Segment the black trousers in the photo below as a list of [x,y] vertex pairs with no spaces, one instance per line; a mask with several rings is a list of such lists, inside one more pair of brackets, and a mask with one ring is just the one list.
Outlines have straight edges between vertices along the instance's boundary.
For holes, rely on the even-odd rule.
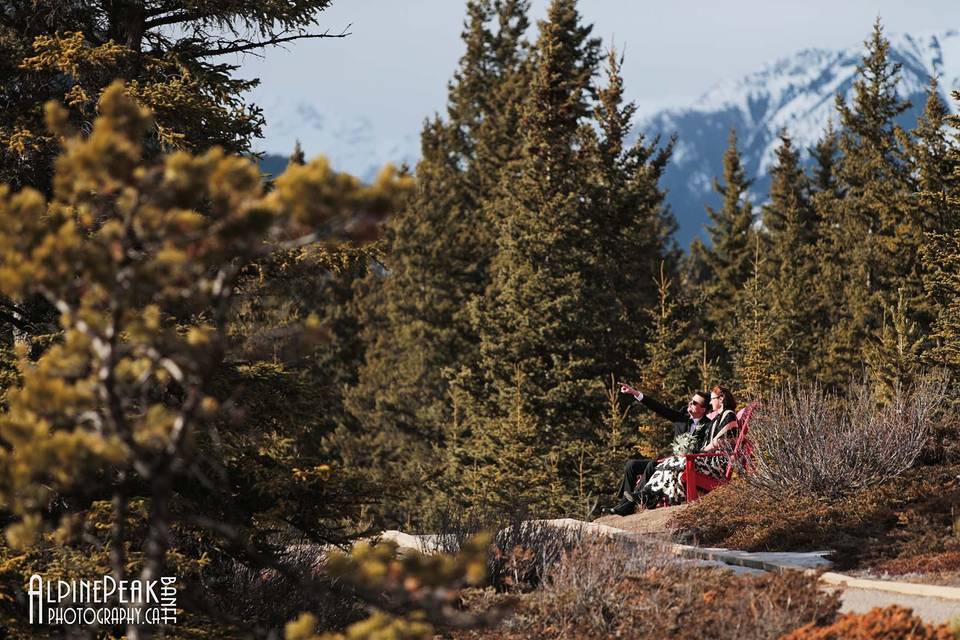
[[633,493],[637,485],[638,481],[642,480],[641,487],[652,475],[656,467],[656,459],[631,459],[626,462],[625,466],[623,479],[617,495],[618,498],[623,499],[626,491]]

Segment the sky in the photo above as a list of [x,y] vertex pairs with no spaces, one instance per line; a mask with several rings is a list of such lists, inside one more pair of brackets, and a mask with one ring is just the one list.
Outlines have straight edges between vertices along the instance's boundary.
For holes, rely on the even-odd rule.
[[[444,109],[447,85],[463,49],[460,39],[466,7],[462,0],[335,0],[320,16],[321,28],[337,33],[347,29],[349,37],[301,41],[268,51],[260,58],[248,55],[239,60],[241,77],[259,77],[263,84],[252,92],[250,99],[264,107],[268,125],[260,150],[287,153],[291,147],[290,137],[301,125],[295,120],[307,110],[326,126],[351,126],[400,135],[415,136],[424,118]],[[860,44],[869,34],[875,17],[880,16],[888,32],[914,34],[960,28],[960,3],[955,0],[874,0],[680,0],[651,2],[647,0],[580,0],[580,13],[606,45],[625,50],[624,76],[627,98],[636,101],[642,112],[693,101],[718,81],[755,71],[768,62],[807,48],[841,48]],[[533,20],[544,17],[548,0],[532,1]]]

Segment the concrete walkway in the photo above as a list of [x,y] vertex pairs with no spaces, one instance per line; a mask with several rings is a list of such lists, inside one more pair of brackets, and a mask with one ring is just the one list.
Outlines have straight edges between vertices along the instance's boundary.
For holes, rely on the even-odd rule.
[[[911,608],[924,622],[940,624],[960,619],[960,588],[885,580],[872,580],[856,578],[825,570],[819,577],[825,589],[842,591],[841,612],[866,612],[876,607],[883,607],[895,604]],[[822,571],[831,567],[832,563],[825,558],[829,550],[810,552],[748,552],[719,548],[708,548],[675,544],[670,548],[676,555],[724,564],[735,568],[769,571],[799,570],[808,571]],[[633,516],[619,519],[626,525],[619,535],[638,536],[634,532],[644,527],[635,522],[650,512],[642,512]],[[591,524],[604,530],[617,529],[618,521],[608,517]],[[658,516],[657,521],[665,524],[666,520]]]
[[[632,541],[638,544],[656,544],[689,561],[718,566],[727,566],[739,573],[797,570],[821,572],[820,579],[826,589],[842,589],[842,612],[866,612],[873,608],[896,604],[911,608],[920,618],[929,623],[945,623],[960,618],[960,588],[883,580],[867,580],[827,571],[832,565],[825,557],[830,550],[798,553],[786,552],[752,552],[667,543],[669,531],[666,525],[672,514],[665,508],[648,511],[625,518],[610,515],[592,523],[568,518],[551,520],[530,521],[577,532],[583,535],[595,535]],[[405,534],[399,531],[385,531],[381,538],[392,540],[402,548],[430,553],[437,550],[438,536]]]

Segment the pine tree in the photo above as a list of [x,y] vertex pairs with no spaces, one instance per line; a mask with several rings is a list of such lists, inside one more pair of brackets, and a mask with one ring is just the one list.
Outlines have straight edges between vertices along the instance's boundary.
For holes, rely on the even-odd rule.
[[[958,179],[954,172],[956,160],[950,154],[951,142],[946,131],[946,127],[949,111],[940,97],[938,82],[933,77],[929,85],[925,107],[911,136],[901,136],[906,150],[913,191],[917,193],[909,201],[909,209],[912,223],[909,228],[911,235],[906,238],[905,252],[916,252],[925,242],[922,233],[946,233],[957,227],[957,219],[951,219],[951,209],[945,197],[946,193],[954,190]],[[916,262],[912,271],[906,275],[907,306],[911,318],[917,323],[919,334],[924,336],[928,335],[939,305],[937,301],[925,295],[919,283],[925,278],[925,268],[921,259]]]
[[[693,389],[693,374],[696,370],[697,347],[691,327],[692,310],[670,290],[674,285],[666,271],[665,264],[661,262],[660,273],[656,281],[658,292],[658,306],[648,311],[648,323],[651,328],[647,341],[646,355],[640,365],[640,388],[652,396],[670,402],[680,398]],[[664,430],[662,421],[645,413],[640,418],[640,428],[643,455],[654,456],[664,451],[669,443],[673,433]]]
[[[924,248],[923,253],[925,272],[924,284],[927,294],[933,299],[941,302],[932,329],[931,344],[924,353],[925,361],[934,366],[943,367],[950,371],[954,379],[960,379],[960,299],[955,295],[960,288],[960,229],[955,229],[949,234],[933,234]],[[955,191],[945,194],[952,209],[956,211],[960,202],[960,195]],[[951,155],[957,155],[954,150]]]
[[[259,170],[252,162],[214,149],[198,157],[182,151],[151,162],[145,159],[153,125],[149,112],[132,101],[119,83],[105,90],[97,108],[100,114],[88,136],[71,133],[66,109],[48,106],[54,134],[66,139],[50,200],[34,189],[0,190],[0,291],[12,299],[41,294],[55,306],[64,333],[32,360],[25,344],[18,349],[18,387],[7,390],[0,426],[2,474],[0,492],[6,509],[4,563],[17,548],[35,546],[15,559],[32,572],[77,578],[76,572],[150,581],[172,572],[195,596],[187,606],[201,616],[234,606],[217,591],[203,587],[243,570],[257,571],[286,549],[288,540],[309,538],[319,544],[343,544],[350,536],[343,519],[355,519],[366,490],[328,454],[312,429],[325,404],[299,374],[266,357],[241,358],[237,347],[246,337],[235,322],[235,303],[266,254],[320,238],[336,242],[322,230],[342,227],[353,205],[338,198],[323,160],[288,170],[266,194]],[[131,622],[126,637],[139,638],[144,630]],[[234,622],[219,630],[231,635],[243,633]],[[12,588],[4,575],[4,590],[22,588],[20,575]],[[310,333],[311,321],[296,329]]]
[[818,279],[817,250],[819,242],[820,227],[810,200],[808,180],[802,169],[798,151],[794,149],[791,138],[784,131],[780,136],[781,144],[776,153],[777,160],[771,171],[769,202],[763,206],[763,221],[766,229],[765,242],[767,254],[765,280],[773,287],[765,302],[772,325],[770,331],[777,354],[775,360],[786,368],[785,374],[796,375],[808,373],[808,366],[824,328],[821,305],[817,297],[809,295],[816,289]]
[[[849,105],[838,95],[837,104],[841,127],[839,137],[840,159],[836,168],[837,179],[843,198],[818,200],[828,233],[823,260],[829,267],[825,279],[829,291],[835,292],[828,301],[836,311],[821,368],[826,382],[842,386],[858,368],[869,335],[880,327],[883,309],[893,306],[895,293],[917,269],[917,227],[908,203],[910,195],[909,171],[904,161],[895,118],[910,106],[899,98],[896,89],[900,66],[889,61],[889,45],[877,20],[870,38],[853,88],[853,100]],[[907,299],[912,300],[915,293],[906,291]]]
[[[589,115],[588,93],[598,60],[599,41],[590,38],[590,27],[582,25],[573,0],[556,0],[550,4],[547,20],[540,23],[540,35],[534,51],[536,63],[523,118],[524,137],[521,157],[506,168],[501,185],[502,196],[494,205],[499,213],[498,252],[492,264],[492,282],[484,299],[478,299],[474,307],[475,326],[480,336],[480,378],[462,377],[460,382],[477,399],[476,415],[489,420],[503,416],[512,402],[514,372],[518,369],[532,382],[526,407],[544,424],[544,438],[566,446],[565,453],[572,456],[578,439],[591,439],[602,420],[602,380],[615,370],[604,359],[603,341],[611,327],[610,312],[617,298],[603,272],[598,251],[602,230],[587,198],[589,168],[579,163],[576,146],[582,121]],[[560,462],[569,480],[569,460]]]
[[263,121],[261,110],[240,97],[258,82],[234,77],[239,65],[224,56],[248,51],[258,52],[295,39],[336,36],[312,31],[331,0],[306,0],[290,4],[261,0],[239,3],[228,0],[212,0],[201,5],[160,0],[115,0],[105,3],[11,1],[4,4],[3,35],[0,39],[0,179],[16,187],[29,184],[48,192],[52,160],[58,149],[58,140],[44,129],[43,103],[51,99],[67,104],[69,121],[78,129],[89,130],[100,94],[117,77],[126,81],[126,91],[154,111],[151,148],[204,150],[217,144],[232,152],[247,152],[253,139],[261,136]]
[[821,194],[839,195],[837,189],[836,167],[838,160],[839,147],[838,136],[831,118],[828,122],[827,127],[822,138],[809,150],[810,156],[814,163],[810,183],[812,193],[815,197]]
[[779,347],[771,320],[769,293],[769,287],[764,276],[765,270],[762,257],[760,238],[755,236],[754,243],[753,277],[747,285],[743,303],[738,309],[738,326],[741,331],[741,343],[736,351],[735,368],[739,389],[737,396],[746,401],[763,399],[784,379],[785,368],[783,360],[784,353]]
[[505,514],[542,517],[562,513],[567,499],[559,484],[556,445],[543,437],[544,427],[529,407],[530,389],[519,367],[515,375],[509,414],[486,421],[483,429],[474,429],[468,448],[473,454],[475,470],[468,478],[470,482],[462,490],[468,506],[468,511],[483,521],[502,519]]
[[707,332],[713,339],[712,349],[719,355],[722,375],[730,375],[730,356],[735,350],[737,330],[735,316],[731,311],[739,304],[739,297],[750,277],[753,240],[753,208],[747,193],[752,181],[746,177],[737,145],[736,131],[731,130],[723,160],[724,171],[723,182],[714,179],[714,189],[722,198],[721,209],[706,208],[712,223],[707,228],[711,243],[710,248],[704,247],[702,252],[705,280],[701,283],[708,298],[705,316]]
[[[926,364],[947,369],[955,382],[960,378],[960,303],[956,294],[960,287],[960,168],[960,151],[954,142],[945,151],[941,160],[924,162],[928,172],[925,177],[921,173],[921,184],[930,185],[931,190],[919,193],[921,202],[938,213],[942,231],[929,233],[922,251],[924,289],[928,298],[936,303],[936,310],[928,342],[925,346],[923,357]],[[954,141],[960,132],[960,120],[954,115],[945,117],[952,127]],[[954,101],[960,101],[960,92],[953,91]],[[935,122],[934,118],[927,118],[927,122]],[[933,137],[921,135],[921,140]]]
[[[465,313],[469,301],[486,290],[494,234],[484,201],[488,184],[497,180],[500,164],[517,152],[503,142],[516,137],[515,99],[503,85],[514,87],[525,60],[525,2],[477,0],[468,4],[468,17],[463,34],[467,48],[449,88],[448,120],[436,118],[425,124],[421,137],[421,159],[417,166],[417,191],[404,212],[387,222],[384,270],[373,270],[360,286],[359,307],[366,356],[356,384],[347,393],[351,413],[369,435],[370,447],[355,453],[357,462],[382,470],[387,498],[381,516],[392,522],[412,519],[415,503],[426,501],[422,479],[439,472],[432,448],[442,444],[452,423],[449,380],[453,370],[474,365],[478,358],[476,332]],[[493,33],[490,22],[495,20],[500,28]]]
[[288,165],[297,165],[302,166],[306,164],[306,158],[299,139],[295,143],[294,149],[289,158]]
[[619,72],[623,61],[613,49],[607,55],[607,85],[598,91],[598,102],[594,112],[600,136],[595,139],[593,127],[582,127],[582,155],[591,157],[592,174],[589,179],[593,188],[589,201],[596,207],[600,225],[598,241],[603,244],[598,249],[600,256],[596,278],[606,278],[611,284],[616,297],[614,305],[607,310],[615,324],[607,335],[598,337],[605,345],[604,360],[623,376],[633,376],[635,363],[644,351],[648,313],[656,304],[656,281],[658,264],[669,252],[673,269],[672,234],[677,225],[664,203],[664,193],[658,184],[672,150],[673,140],[658,150],[659,137],[648,142],[641,133],[630,147],[626,143],[636,106],[623,100],[623,80]]
[[916,323],[910,320],[902,288],[898,293],[898,305],[885,313],[881,329],[874,337],[866,352],[866,361],[874,396],[884,401],[892,400],[899,389],[908,389],[916,382],[920,372],[921,338],[918,332]]

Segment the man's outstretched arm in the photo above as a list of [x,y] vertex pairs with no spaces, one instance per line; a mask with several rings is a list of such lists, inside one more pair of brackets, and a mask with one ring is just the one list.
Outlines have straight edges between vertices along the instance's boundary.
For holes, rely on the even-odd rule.
[[689,416],[687,413],[670,408],[649,397],[626,384],[621,384],[621,392],[631,394],[642,404],[660,416],[674,423],[678,422],[685,423]]

